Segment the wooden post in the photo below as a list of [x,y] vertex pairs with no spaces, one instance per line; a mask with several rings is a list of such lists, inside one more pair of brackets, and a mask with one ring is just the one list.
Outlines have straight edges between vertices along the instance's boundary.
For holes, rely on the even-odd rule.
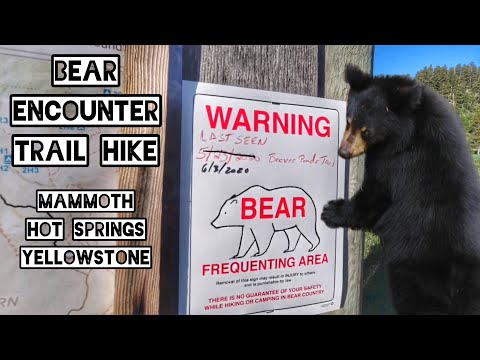
[[[259,45],[251,46],[243,45],[221,46],[209,46],[201,47],[200,81],[219,84],[290,93],[304,95],[317,96],[319,85],[319,70],[321,79],[323,79],[323,69],[319,67],[319,47],[310,45],[298,45],[294,46],[286,45],[273,46],[269,45]],[[320,62],[323,64],[323,58]]]
[[[124,60],[124,70],[122,76],[124,94],[162,94],[163,124],[161,128],[156,127],[134,128],[122,128],[124,134],[160,134],[161,148],[161,161],[159,167],[135,167],[121,168],[120,172],[119,189],[136,189],[136,213],[119,213],[119,217],[147,217],[147,240],[140,245],[152,245],[152,269],[126,269],[116,270],[115,281],[115,291],[114,314],[158,314],[160,301],[160,275],[161,227],[164,160],[166,119],[169,54],[169,46],[151,46],[134,45],[125,47]],[[117,244],[124,246],[132,246],[139,245],[139,242],[122,241]]]
[[[344,80],[345,64],[349,62],[359,65],[363,70],[371,72],[372,64],[373,46],[369,45],[316,46],[308,45],[291,46],[287,45],[275,46],[265,46],[261,45],[249,46],[244,45],[210,46],[184,48],[184,79],[189,80],[199,80],[204,82],[283,92],[342,100],[346,100],[348,88]],[[361,304],[361,283],[364,233],[349,231],[348,256],[348,283],[346,300],[343,309],[327,314],[360,314]],[[350,196],[358,189],[363,177],[363,158],[350,160],[349,181]]]
[[[178,215],[178,190],[173,180],[178,176],[179,128],[178,123],[181,108],[179,87],[181,78],[189,80],[336,99],[346,100],[347,88],[343,78],[344,65],[348,62],[355,63],[365,70],[371,71],[372,57],[372,46],[344,46],[288,45],[272,46],[261,45],[249,46],[244,45],[204,46],[165,46],[127,46],[125,50],[124,93],[160,93],[163,97],[163,108],[164,122],[161,130],[162,152],[160,168],[126,168],[121,171],[120,189],[136,189],[138,211],[134,214],[120,214],[129,217],[138,216],[147,217],[149,224],[147,243],[153,246],[153,268],[149,270],[116,270],[115,314],[158,314],[163,306],[163,313],[176,313],[176,303],[178,292],[178,232],[178,224],[170,221],[168,230],[165,225],[167,216],[163,216],[163,230],[160,221],[163,209],[168,209],[172,216]],[[361,265],[363,258],[363,233],[349,231],[348,291],[344,309],[331,313],[344,314],[358,314],[360,310]],[[363,175],[362,158],[350,162],[350,195],[357,189]],[[176,100],[174,111],[168,110],[171,126],[167,127],[167,85],[178,95],[170,96]],[[166,153],[166,188],[162,189],[164,176],[165,130],[168,134]],[[174,80],[169,83],[169,56],[172,51]],[[160,305],[160,274],[162,278],[162,293]],[[144,128],[142,132],[152,133],[153,128]],[[163,200],[162,191],[168,191],[168,196]],[[178,71],[178,67],[183,67],[183,75]],[[129,133],[139,131],[128,129]],[[121,242],[126,245],[131,243]]]
[[[371,73],[373,61],[373,46],[369,45],[328,45],[325,50],[325,97],[327,98],[346,101],[348,94],[348,86],[344,80],[344,68],[347,63],[352,63],[357,65],[364,71]],[[361,313],[361,298],[362,290],[361,286],[362,274],[364,233],[360,231],[354,231],[348,230],[348,282],[347,295],[344,307],[337,311],[331,312],[328,314],[342,314],[349,315]],[[364,156],[350,160],[349,168],[349,197],[351,197],[358,189],[363,179],[364,161]]]

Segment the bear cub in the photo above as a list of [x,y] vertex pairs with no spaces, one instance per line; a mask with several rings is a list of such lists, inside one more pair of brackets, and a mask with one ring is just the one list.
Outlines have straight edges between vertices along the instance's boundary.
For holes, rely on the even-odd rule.
[[480,183],[461,120],[453,107],[435,91],[423,83],[405,76],[372,76],[349,64],[345,72],[345,78],[350,87],[347,103],[347,124],[338,153],[342,158],[349,159],[365,153],[365,171],[362,186],[351,199],[339,199],[328,202],[323,209],[321,218],[331,229],[340,227],[369,230],[379,235],[384,251],[384,259],[394,306],[398,314],[480,314]]

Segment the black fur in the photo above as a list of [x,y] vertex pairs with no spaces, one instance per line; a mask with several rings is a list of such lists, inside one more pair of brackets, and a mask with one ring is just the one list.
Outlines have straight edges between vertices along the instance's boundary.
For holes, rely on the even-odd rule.
[[379,235],[383,245],[390,286],[395,307],[399,314],[480,314],[480,184],[461,121],[452,106],[432,89],[417,81],[403,76],[372,77],[349,65],[346,71],[346,78],[351,86],[347,106],[347,116],[352,118],[352,128],[366,127],[368,131],[365,140],[368,146],[365,159],[365,172],[363,184],[357,193],[349,200],[334,200],[325,205],[321,218],[330,227],[347,227],[355,229],[368,229]]

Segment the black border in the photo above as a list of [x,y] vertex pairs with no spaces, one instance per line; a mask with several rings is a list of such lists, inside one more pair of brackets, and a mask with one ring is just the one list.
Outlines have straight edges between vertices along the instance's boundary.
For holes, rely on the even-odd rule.
[[[11,166],[14,167],[62,167],[89,167],[90,160],[89,135],[87,134],[25,134],[12,134],[11,137],[11,151],[12,159]],[[15,157],[14,155],[15,151],[14,142],[16,137],[27,137],[30,141],[39,138],[51,137],[52,138],[63,138],[67,137],[78,138],[86,138],[86,164],[62,165],[45,164],[41,165],[37,164],[27,164],[15,165]]]
[[[262,333],[262,342],[253,343],[249,350],[261,356],[274,356],[277,352],[268,351],[264,344],[278,343],[280,331],[274,331],[269,329],[285,329],[290,344],[305,342],[305,332],[294,330],[319,327],[324,330],[321,336],[322,344],[336,344],[340,334],[348,333],[348,344],[342,343],[341,348],[359,349],[372,342],[370,329],[383,329],[375,334],[375,343],[384,344],[388,347],[398,346],[398,339],[407,338],[403,329],[408,328],[408,340],[420,344],[418,354],[424,353],[427,347],[432,354],[443,353],[466,341],[469,325],[477,326],[479,318],[464,316],[446,316],[416,317],[412,315],[365,317],[355,315],[313,316],[294,315],[289,317],[274,316],[248,317],[229,315],[218,316],[214,315],[192,316],[178,315],[172,316],[160,310],[149,311],[141,300],[138,304],[130,305],[123,310],[104,315],[93,311],[72,312],[82,316],[70,316],[61,311],[50,311],[44,307],[23,316],[24,311],[13,311],[20,314],[1,317],[4,329],[27,328],[41,328],[29,342],[27,354],[37,355],[39,348],[45,347],[45,342],[51,340],[51,332],[47,329],[56,329],[55,335],[56,341],[72,342],[72,335],[85,335],[84,329],[88,328],[90,338],[104,338],[112,343],[125,338],[126,329],[138,329],[143,343],[155,344],[159,342],[158,334],[153,331],[141,331],[153,327],[169,329],[161,337],[162,351],[178,351],[178,338],[187,339],[198,349],[198,353],[207,356],[212,354],[211,348],[204,345],[211,342],[211,331],[205,331],[212,326],[221,329],[250,327],[268,329]],[[452,344],[437,352],[426,344],[412,339],[423,339],[427,332],[439,343]],[[281,345],[274,349],[288,357],[308,356],[307,348],[300,351],[292,347],[287,348]],[[109,357],[135,352],[125,347],[118,347],[114,350],[108,349],[95,353]],[[232,342],[232,331],[219,331],[215,336],[215,342]],[[4,330],[3,343],[14,344],[19,332]],[[403,357],[411,356],[411,348],[402,346],[399,352]],[[50,314],[49,318],[40,316]]]
[[[29,127],[33,128],[48,127],[78,126],[87,127],[115,127],[119,128],[124,127],[161,127],[163,122],[162,119],[163,115],[162,94],[80,94],[10,94],[9,99],[9,115],[10,127],[15,127],[24,128]],[[121,123],[123,124],[99,124],[91,121],[87,121],[87,124],[79,123],[75,123],[75,121],[84,121],[83,119],[77,120],[73,120],[67,124],[62,124],[56,123],[58,120],[53,121],[53,125],[49,123],[40,125],[36,122],[33,123],[37,125],[14,125],[12,117],[12,102],[15,97],[37,98],[50,99],[55,100],[59,98],[67,98],[71,99],[80,97],[93,99],[96,98],[141,98],[139,97],[148,98],[158,98],[158,105],[159,117],[158,124],[148,125],[128,125],[133,121]]]
[[[349,4],[329,3],[327,9],[329,16],[322,16],[309,8],[294,6],[290,6],[280,15],[254,7],[238,6],[234,12],[225,10],[221,16],[216,16],[214,21],[207,21],[213,17],[206,7],[195,6],[193,11],[188,12],[183,4],[178,3],[177,10],[170,10],[168,14],[182,14],[183,23],[191,23],[195,25],[194,32],[184,26],[169,26],[159,31],[158,21],[148,21],[145,15],[153,15],[153,10],[132,6],[122,12],[117,12],[115,7],[96,2],[95,6],[98,13],[112,14],[110,23],[116,27],[99,30],[100,23],[95,23],[94,19],[87,9],[65,16],[65,12],[57,8],[49,8],[49,16],[56,21],[41,22],[39,17],[32,19],[32,28],[18,27],[18,19],[14,16],[5,16],[4,28],[16,29],[13,31],[5,31],[2,38],[4,44],[86,44],[152,45],[169,44],[187,45],[191,44],[223,45],[312,44],[322,43],[333,44],[395,43],[442,44],[468,43],[478,44],[478,25],[476,12],[465,9],[460,16],[451,16],[445,7],[438,7],[442,14],[433,17],[431,7],[411,6],[416,4],[406,3],[395,11],[386,11],[374,17],[372,8],[358,3]],[[255,17],[262,20],[255,23],[254,31],[245,31],[244,27],[232,26],[232,20],[243,23],[251,23],[253,9]],[[12,2],[13,6],[18,5],[19,12],[25,10],[25,5],[18,2]],[[128,26],[117,26],[123,23],[115,20],[128,18]],[[278,26],[282,18],[288,19],[288,26]],[[411,9],[416,9],[415,14],[418,21],[412,26],[413,15]],[[342,29],[351,24],[357,25],[353,31]]]
[[[25,236],[24,234],[25,241],[64,241],[65,239],[65,219],[63,218],[46,218],[40,217],[42,218],[25,218]],[[62,238],[60,239],[28,239],[27,236],[27,224],[28,220],[46,221],[61,220],[62,224]]]
[[[35,201],[36,203],[35,208],[37,213],[42,213],[46,212],[51,213],[60,213],[58,212],[65,213],[130,213],[136,211],[136,190],[132,189],[113,189],[115,190],[107,189],[36,189],[36,196]],[[133,210],[107,210],[97,211],[90,209],[83,211],[72,211],[72,209],[66,209],[58,210],[54,209],[50,210],[38,210],[38,193],[39,191],[76,192],[85,192],[89,191],[106,192],[129,192],[133,191]]]
[[[148,222],[147,218],[143,217],[128,218],[110,217],[88,218],[89,217],[77,218],[72,218],[72,222],[71,226],[72,232],[72,240],[75,241],[146,241],[148,232]],[[119,221],[132,221],[143,220],[145,221],[144,232],[144,239],[133,239],[135,238],[127,239],[121,239],[117,238],[113,239],[106,238],[108,239],[100,238],[76,239],[74,233],[74,228],[75,220],[96,221],[114,220]]]
[[[28,270],[33,269],[39,270],[40,269],[56,269],[61,270],[70,269],[74,269],[78,270],[83,269],[131,269],[139,270],[146,269],[152,269],[153,258],[152,255],[152,245],[144,246],[123,246],[111,245],[103,246],[99,245],[89,246],[80,246],[82,245],[74,246],[64,246],[66,245],[58,246],[46,246],[36,245],[34,246],[19,246],[19,268]],[[130,249],[143,249],[148,248],[150,251],[150,262],[149,267],[21,267],[21,254],[23,248],[43,248],[41,249],[50,248],[110,248],[124,250],[125,248]]]
[[[102,87],[121,87],[121,59],[120,54],[105,55],[95,54],[51,54],[51,87],[85,87],[99,88]],[[116,65],[118,70],[117,83],[112,85],[113,84],[103,84],[73,85],[69,84],[57,85],[54,84],[55,62],[55,58],[66,57],[88,58],[92,59],[93,58],[100,58],[117,57],[117,63]]]
[[[160,166],[160,157],[161,153],[160,140],[160,134],[117,134],[119,135],[113,134],[101,134],[100,137],[100,149],[99,153],[100,159],[100,167],[156,167]],[[125,164],[121,164],[103,165],[103,138],[130,138],[132,137],[137,137],[153,138],[153,137],[157,138],[157,160],[155,165],[143,165],[135,164],[129,165]]]

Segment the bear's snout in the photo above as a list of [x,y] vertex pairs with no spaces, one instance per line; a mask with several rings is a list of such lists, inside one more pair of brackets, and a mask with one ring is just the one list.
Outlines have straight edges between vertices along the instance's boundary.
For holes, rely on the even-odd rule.
[[367,149],[367,145],[365,141],[362,136],[362,132],[366,130],[365,126],[364,128],[352,130],[351,126],[345,132],[340,146],[338,152],[339,156],[345,159],[349,159],[360,155],[364,153]]
[[345,159],[350,159],[352,155],[352,153],[347,150],[343,147],[340,147],[338,151],[339,156]]
[[218,229],[218,224],[216,223],[218,219],[218,215],[211,223],[211,224],[214,228]]

